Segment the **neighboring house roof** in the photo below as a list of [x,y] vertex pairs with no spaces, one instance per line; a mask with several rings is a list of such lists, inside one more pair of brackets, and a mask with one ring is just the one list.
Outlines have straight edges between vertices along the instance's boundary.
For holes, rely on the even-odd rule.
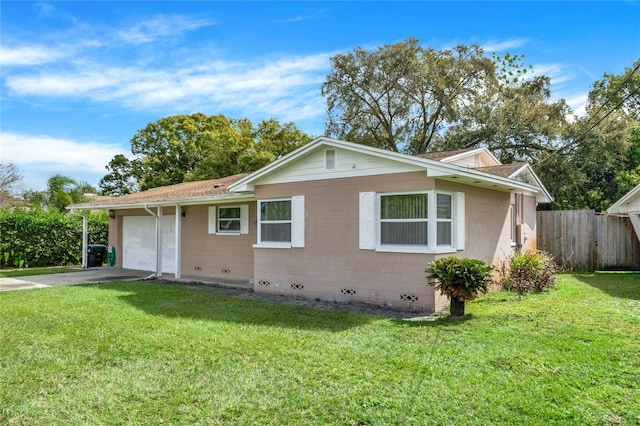
[[640,184],[631,190],[622,197],[606,210],[608,214],[627,215],[630,213],[640,213]]
[[512,163],[508,164],[505,164],[493,166],[481,167],[476,168],[476,170],[495,175],[509,178],[522,169],[522,168],[527,166],[527,163]]
[[154,188],[145,191],[116,197],[112,197],[81,204],[77,204],[71,207],[78,209],[93,208],[124,207],[143,206],[151,203],[156,204],[160,203],[165,204],[187,201],[208,200],[227,196],[232,197],[227,186],[248,175],[245,173],[212,180],[189,182]]
[[448,158],[457,156],[457,155],[471,152],[477,150],[477,148],[467,148],[465,149],[461,149],[442,151],[432,152],[417,154],[415,156],[432,160],[437,161],[442,161]]
[[[528,164],[520,163],[502,165],[485,147],[465,150],[448,151],[439,156],[435,153],[413,156],[320,136],[311,142],[253,173],[236,175],[214,180],[182,183],[118,197],[70,206],[70,209],[95,209],[143,207],[149,205],[203,204],[214,201],[254,200],[254,185],[270,184],[350,177],[412,172],[426,172],[426,176],[463,184],[503,191],[529,194],[535,196],[538,202],[552,202],[552,198]],[[326,170],[324,162],[326,151],[336,149],[339,160],[335,169]],[[472,168],[471,163],[485,166]]]

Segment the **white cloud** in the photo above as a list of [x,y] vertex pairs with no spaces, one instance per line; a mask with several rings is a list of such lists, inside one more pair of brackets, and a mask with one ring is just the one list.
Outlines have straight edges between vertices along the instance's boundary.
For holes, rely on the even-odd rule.
[[[12,96],[72,97],[101,102],[114,102],[134,110],[222,110],[237,109],[248,115],[253,112],[270,118],[277,112],[291,120],[324,114],[324,108],[318,108],[319,88],[329,68],[329,53],[300,57],[294,57],[256,62],[226,62],[218,60],[210,63],[199,63],[194,66],[160,71],[151,68],[135,67],[95,67],[64,71],[8,76],[5,83]],[[284,105],[291,105],[287,110]]]
[[18,165],[24,177],[24,187],[39,190],[45,189],[47,179],[55,174],[61,174],[77,180],[87,181],[96,187],[99,179],[107,173],[105,167],[115,155],[123,152],[122,147],[103,143],[79,141],[69,139],[57,138],[45,135],[33,135],[3,131],[0,135],[0,151],[2,155],[2,161],[12,161]]
[[118,31],[117,34],[121,39],[128,43],[135,44],[141,44],[155,41],[160,38],[176,36],[188,31],[192,31],[200,28],[213,25],[213,23],[203,19],[190,19],[186,17],[178,15],[159,15],[150,19],[139,22],[131,28],[126,30]]
[[586,108],[588,101],[588,92],[576,94],[565,98],[566,102],[570,106],[572,110],[574,115],[580,116],[584,116],[586,113]]
[[569,82],[575,78],[575,74],[568,70],[568,68],[565,64],[559,63],[550,63],[548,64],[533,64],[533,70],[535,75],[545,75],[551,78],[552,84],[557,85]]
[[482,45],[483,50],[489,52],[498,52],[520,47],[526,44],[529,40],[525,38],[510,38],[505,40],[499,41],[490,41]]
[[70,55],[69,50],[61,49],[55,49],[48,47],[37,45],[31,46],[12,47],[0,46],[0,63],[3,67],[10,66],[25,66],[40,65],[57,61]]

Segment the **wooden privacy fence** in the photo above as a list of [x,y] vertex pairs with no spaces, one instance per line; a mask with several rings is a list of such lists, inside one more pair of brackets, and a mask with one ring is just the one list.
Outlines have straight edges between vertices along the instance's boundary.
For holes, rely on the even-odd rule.
[[551,254],[557,263],[569,269],[574,269],[591,271],[598,270],[632,269],[636,270],[640,269],[640,244],[632,226],[629,218],[596,214],[594,210],[569,210],[565,211],[537,211],[537,248]]

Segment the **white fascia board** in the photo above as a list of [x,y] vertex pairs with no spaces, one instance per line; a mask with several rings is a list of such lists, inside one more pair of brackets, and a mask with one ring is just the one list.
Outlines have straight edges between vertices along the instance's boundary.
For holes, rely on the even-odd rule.
[[529,164],[525,164],[519,169],[508,177],[514,179],[518,176],[525,171],[530,174],[530,175],[536,183],[540,190],[545,200],[540,199],[536,201],[539,201],[537,202],[550,203],[554,201],[554,199],[548,191],[532,168]]
[[450,169],[457,166],[422,158],[354,143],[338,140],[326,137],[318,137],[313,141],[293,152],[272,163],[236,182],[228,187],[229,191],[234,192],[245,192],[254,190],[254,183],[264,176],[322,147],[330,147],[339,148],[371,156],[392,160],[426,169],[431,169],[434,175],[442,176],[450,175],[456,172]]
[[[457,176],[470,178],[493,184],[504,186],[535,195],[542,191],[544,193],[543,187],[539,187],[515,180],[478,171],[469,167],[451,164],[381,149],[359,144],[334,139],[326,137],[319,137],[308,144],[236,182],[227,188],[232,192],[245,192],[254,190],[254,183],[266,175],[300,158],[321,147],[331,147],[344,149],[359,153],[396,161],[425,169],[428,177],[450,177]],[[479,148],[470,152],[485,151],[494,158],[493,154],[485,148]]]
[[607,213],[612,214],[626,214],[630,213],[626,204],[628,204],[634,196],[636,196],[640,191],[640,185],[638,185],[631,190],[607,209]]
[[217,196],[209,196],[171,199],[159,201],[144,201],[127,203],[111,204],[77,204],[66,207],[71,211],[76,210],[94,210],[143,208],[146,206],[155,207],[175,206],[177,204],[185,206],[190,205],[196,205],[217,204],[231,202],[240,202],[255,201],[255,196],[252,194],[228,194]]

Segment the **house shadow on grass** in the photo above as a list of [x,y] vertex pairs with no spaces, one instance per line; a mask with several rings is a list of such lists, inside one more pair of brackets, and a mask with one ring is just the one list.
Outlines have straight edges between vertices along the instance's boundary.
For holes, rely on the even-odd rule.
[[579,274],[574,274],[575,278],[582,282],[600,290],[614,297],[635,300],[640,300],[640,273],[635,272],[599,272]]
[[359,314],[341,309],[341,304],[322,303],[310,301],[304,304],[282,303],[277,298],[262,300],[249,291],[206,286],[174,285],[164,283],[132,281],[125,282],[121,281],[86,285],[89,287],[121,292],[118,299],[150,315],[172,318],[181,318],[219,322],[225,322],[259,326],[338,332],[365,325],[381,318],[371,315]]

